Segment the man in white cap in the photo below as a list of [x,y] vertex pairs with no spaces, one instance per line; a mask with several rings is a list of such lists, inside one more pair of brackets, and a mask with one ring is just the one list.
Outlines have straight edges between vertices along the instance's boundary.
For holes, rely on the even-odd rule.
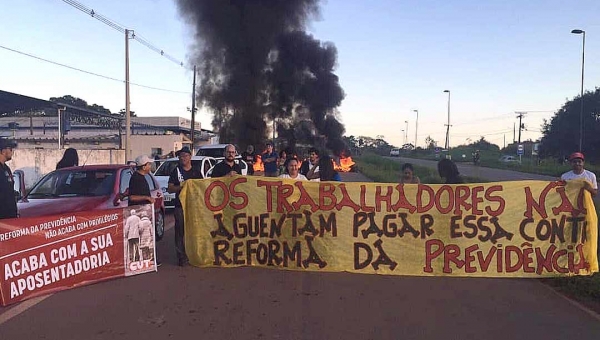
[[584,169],[585,158],[583,154],[579,152],[574,152],[576,153],[571,154],[568,159],[571,165],[572,170],[565,173],[561,175],[561,180],[567,180],[582,179],[586,180],[584,188],[590,192],[593,197],[597,195],[598,191],[597,179],[594,173]]
[[[128,205],[131,206],[133,205],[154,204],[155,198],[151,196],[150,188],[145,176],[149,174],[154,160],[146,155],[141,155],[136,158],[136,170],[132,175],[129,182],[129,198]],[[162,264],[158,261],[158,255],[155,263],[158,267]]]
[[149,185],[145,178],[145,176],[149,174],[151,170],[151,165],[153,164],[154,160],[145,155],[143,155],[136,158],[136,171],[132,175],[129,182],[129,206],[134,205],[140,205],[149,203],[153,204],[155,200],[151,195]]

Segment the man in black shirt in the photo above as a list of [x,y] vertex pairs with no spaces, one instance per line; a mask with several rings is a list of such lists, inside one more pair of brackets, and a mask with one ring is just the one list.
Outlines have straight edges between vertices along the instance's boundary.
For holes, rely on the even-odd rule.
[[[135,162],[136,164],[136,171],[132,175],[129,182],[129,196],[128,205],[130,206],[135,205],[154,204],[155,198],[151,196],[150,188],[145,176],[149,174],[154,160],[146,155],[143,155],[136,158]],[[157,267],[161,265],[157,253],[156,262]],[[151,211],[155,211],[153,207]]]
[[184,181],[191,179],[203,179],[200,169],[194,168],[191,161],[192,157],[192,153],[188,147],[184,147],[175,154],[179,157],[179,164],[171,173],[169,178],[167,191],[170,193],[176,193],[176,197],[174,203],[175,233],[175,247],[179,266],[185,266],[188,262],[188,258],[185,251],[184,234],[184,214],[181,201],[179,199],[179,195]]
[[130,206],[134,205],[153,204],[155,200],[151,195],[150,188],[145,176],[150,173],[152,163],[155,161],[146,155],[143,155],[136,158],[135,162],[136,164],[136,171],[132,175],[129,182],[129,200],[128,205]]
[[226,146],[224,153],[225,159],[216,165],[213,170],[211,177],[223,177],[228,176],[241,175],[242,171],[240,165],[235,162],[236,150],[234,145],[230,144]]
[[256,160],[256,156],[254,152],[254,146],[249,144],[246,150],[246,151],[242,153],[242,159],[246,162],[248,166],[248,170],[247,174],[249,175],[253,175],[254,171],[253,166]]
[[16,147],[15,143],[7,139],[1,138],[0,141],[0,203],[0,219],[15,218],[18,216],[17,211],[17,207],[14,186],[14,179],[10,168],[5,164],[12,159],[13,152],[13,148]]

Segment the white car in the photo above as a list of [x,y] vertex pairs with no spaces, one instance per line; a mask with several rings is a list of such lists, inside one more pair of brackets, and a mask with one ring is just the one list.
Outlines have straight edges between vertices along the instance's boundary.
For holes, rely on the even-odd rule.
[[503,163],[508,163],[519,162],[519,158],[518,160],[515,156],[505,155],[498,160]]
[[391,148],[390,155],[392,157],[399,157],[400,155],[400,149],[398,148],[393,148],[392,150]]
[[[158,182],[162,191],[164,199],[165,208],[174,208],[174,200],[177,194],[167,192],[169,178],[172,171],[176,168],[179,163],[179,158],[177,157],[164,160],[154,173],[154,176]],[[214,157],[198,156],[192,156],[192,167],[199,167],[204,178],[209,177],[208,173],[218,161]]]
[[[196,155],[198,156],[202,156],[211,157],[220,160],[224,159],[224,154],[225,148],[230,144],[210,144],[206,145],[203,145],[198,148]],[[236,145],[236,158],[241,159],[239,150]]]

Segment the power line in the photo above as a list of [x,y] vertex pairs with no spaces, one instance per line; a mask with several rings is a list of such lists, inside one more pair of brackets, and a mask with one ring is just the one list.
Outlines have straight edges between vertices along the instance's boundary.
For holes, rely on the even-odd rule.
[[[61,0],[64,2],[96,19],[123,34],[125,33],[126,29],[124,26],[113,21],[78,2],[73,0]],[[138,34],[132,33],[131,38],[139,42],[148,48],[182,67],[184,66],[184,63],[167,53],[162,49],[155,46],[146,39],[142,37]]]
[[[88,71],[71,66],[53,61],[46,59],[27,53],[13,49],[0,45],[0,48],[19,54],[33,58],[42,61],[73,70],[95,76],[106,79],[120,82],[125,84],[125,81],[123,80]],[[130,84],[136,86],[149,89],[168,92],[185,94],[187,95],[191,94],[190,92],[180,91],[161,88],[154,87],[130,82]]]

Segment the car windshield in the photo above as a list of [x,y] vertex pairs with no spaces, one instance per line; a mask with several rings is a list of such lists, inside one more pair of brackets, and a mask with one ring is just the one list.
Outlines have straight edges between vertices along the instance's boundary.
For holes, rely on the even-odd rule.
[[[154,176],[170,176],[173,170],[177,167],[179,161],[175,160],[170,160],[172,161],[166,161],[161,164],[154,174]],[[192,160],[192,167],[199,169],[201,169],[202,165],[202,160]]]
[[103,196],[110,195],[114,186],[116,170],[74,170],[72,171],[56,171],[49,174],[43,178],[31,191],[27,197],[32,198],[67,197],[98,196]]
[[211,157],[220,158],[224,157],[224,148],[206,148],[204,149],[200,148],[197,153],[198,156],[206,156]]

